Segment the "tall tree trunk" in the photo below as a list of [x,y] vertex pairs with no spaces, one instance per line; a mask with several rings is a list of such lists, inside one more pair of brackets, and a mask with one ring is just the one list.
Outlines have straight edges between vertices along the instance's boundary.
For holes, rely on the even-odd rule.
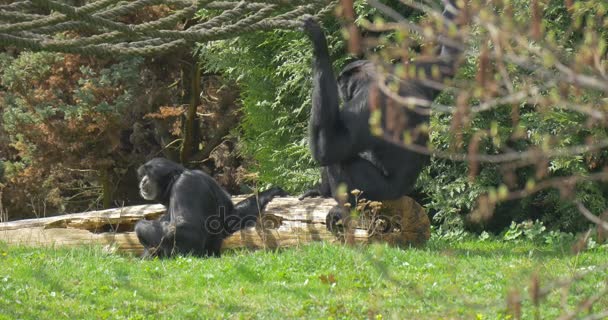
[[194,149],[198,146],[199,142],[198,125],[197,127],[196,114],[197,108],[200,103],[201,81],[200,82],[201,74],[200,64],[194,62],[188,66],[185,66],[183,76],[184,80],[184,88],[189,88],[189,90],[185,90],[185,97],[189,97],[189,101],[184,128],[183,136],[183,140],[180,152],[180,160],[182,164],[186,164],[188,161]]
[[111,208],[112,202],[112,185],[110,179],[110,169],[108,168],[103,168],[100,176],[102,187],[102,204],[104,209]]

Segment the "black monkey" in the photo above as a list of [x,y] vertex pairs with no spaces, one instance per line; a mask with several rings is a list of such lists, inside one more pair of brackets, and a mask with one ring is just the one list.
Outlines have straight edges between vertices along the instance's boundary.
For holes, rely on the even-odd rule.
[[199,256],[219,256],[222,241],[231,234],[246,227],[255,225],[260,211],[276,196],[283,196],[287,194],[280,188],[276,187],[247,198],[234,206],[228,193],[222,189],[212,177],[199,170],[188,170],[181,165],[163,158],[154,158],[138,168],[140,194],[144,199],[158,201],[167,208],[167,212],[157,220],[141,220],[134,227],[139,240],[145,248],[143,257],[167,257],[177,254],[191,254]]
[[[429,163],[429,157],[400,146],[404,131],[409,131],[410,143],[426,146],[429,134],[420,127],[429,123],[429,116],[416,110],[421,104],[404,105],[387,96],[378,89],[378,79],[372,62],[363,59],[346,65],[336,81],[334,75],[325,37],[322,28],[310,17],[304,23],[304,29],[313,44],[313,84],[312,107],[309,125],[310,147],[314,158],[323,167],[321,185],[306,193],[303,197],[316,195],[337,197],[337,187],[341,184],[346,184],[350,205],[355,205],[353,196],[349,191],[355,189],[361,190],[365,198],[371,200],[392,200],[411,193],[421,170]],[[403,63],[407,69],[415,68],[415,76],[398,80],[399,96],[431,101],[439,94],[442,82],[453,77],[460,53],[459,49],[442,45],[438,58],[431,60],[422,60]],[[380,111],[382,132],[381,136],[373,134],[370,128],[370,117],[373,107]],[[342,208],[338,206],[332,209],[327,217],[327,228],[332,231],[342,215]],[[444,0],[446,7],[443,14],[447,21],[453,22],[457,11],[452,0]]]

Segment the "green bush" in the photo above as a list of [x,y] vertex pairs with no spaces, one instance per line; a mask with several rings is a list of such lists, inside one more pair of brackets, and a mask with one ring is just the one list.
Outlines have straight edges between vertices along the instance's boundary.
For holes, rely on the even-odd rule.
[[[202,45],[199,49],[201,59],[209,70],[222,73],[241,84],[244,116],[239,133],[245,153],[255,160],[253,167],[262,182],[282,185],[293,192],[305,189],[318,179],[318,171],[308,152],[306,130],[310,107],[310,44],[301,32],[276,31],[242,36],[234,39]],[[581,144],[590,135],[599,138],[607,136],[603,127],[591,132],[582,125],[585,119],[577,113],[556,109],[540,114],[528,105],[517,105],[521,118],[518,128],[512,128],[511,105],[478,114],[463,133],[464,144],[458,147],[466,151],[469,139],[480,129],[493,133],[491,137],[482,141],[480,153],[497,154],[505,144],[516,151],[542,145],[552,136],[562,137],[556,147],[563,147]],[[503,181],[503,171],[499,165],[481,165],[474,180],[469,180],[468,164],[433,158],[430,166],[423,173],[418,184],[421,193],[427,196],[422,200],[433,215],[440,231],[461,230],[466,224],[462,219],[476,207],[476,199],[483,194],[498,194],[507,188]],[[512,219],[519,222],[529,219],[539,219],[547,228],[574,231],[586,228],[588,223],[559,190],[548,189],[526,198],[499,204],[495,213],[496,220],[476,227],[498,231],[510,225]],[[544,27],[552,37],[560,39],[566,54],[584,39],[580,33],[570,27],[571,19],[562,1],[552,0],[544,4]],[[586,157],[567,157],[552,159],[549,168],[551,176],[584,175],[599,170],[606,161],[606,151]],[[573,198],[581,201],[593,212],[600,212],[607,208],[606,191],[599,182],[583,182],[576,186]],[[456,146],[450,128],[452,117],[448,114],[434,114],[431,121],[431,142],[434,147],[441,150],[450,150]],[[335,21],[329,20],[324,24],[328,34],[331,53],[336,62],[334,66],[337,71],[348,59],[339,26]],[[476,77],[480,44],[472,40],[466,60],[459,70],[458,79],[471,82]],[[575,2],[575,16],[577,25],[587,23],[589,16],[601,8],[599,1],[590,1],[596,4]],[[530,19],[530,2],[521,0],[512,1],[516,22],[528,23]],[[522,189],[536,177],[535,169],[531,166],[516,170],[515,184]],[[513,66],[508,66],[513,75],[513,87],[522,86],[521,79],[529,72]],[[359,16],[373,19],[375,12],[359,0],[356,5]],[[412,10],[398,5],[398,1],[385,1],[405,16],[415,20]],[[438,99],[443,104],[453,104],[453,97],[446,93]],[[515,134],[526,134],[526,139],[511,139]],[[582,98],[596,100],[602,97],[589,95]],[[542,94],[551,95],[550,89]],[[395,40],[390,35],[384,39]]]
[[[274,31],[244,35],[231,40],[219,41],[203,45],[199,49],[200,57],[206,68],[214,72],[220,72],[231,80],[237,81],[241,88],[244,117],[240,125],[242,149],[247,157],[255,160],[250,165],[250,169],[258,173],[261,182],[279,185],[293,192],[299,192],[316,183],[319,177],[319,172],[308,150],[307,135],[307,124],[310,110],[311,74],[311,47],[309,41],[302,32]],[[328,38],[332,52],[340,52],[343,48],[343,44],[335,26]]]
[[[310,42],[302,31],[273,31],[244,35],[230,40],[218,41],[201,45],[198,47],[199,57],[209,71],[221,73],[239,84],[241,88],[244,118],[236,135],[241,137],[242,148],[246,157],[255,160],[248,166],[251,170],[256,171],[262,183],[280,185],[292,192],[300,192],[307,189],[319,180],[319,168],[312,159],[308,147],[307,126],[310,113],[312,48]],[[334,69],[337,73],[350,58],[346,52],[341,26],[333,17],[328,17],[323,21],[331,55],[334,60]],[[360,0],[355,2],[355,8],[360,17],[372,18],[376,11]],[[413,14],[411,9],[395,0],[385,1],[406,16]],[[199,13],[204,18],[205,10]]]
[[[514,150],[523,151],[529,148],[547,146],[554,138],[552,148],[561,148],[582,145],[590,138],[599,141],[608,138],[606,128],[599,125],[590,130],[586,124],[587,118],[576,112],[555,108],[541,112],[526,104],[517,105],[520,118],[518,127],[513,127],[511,117],[511,105],[478,114],[471,121],[470,127],[463,130],[463,144],[458,151],[467,151],[468,142],[475,132],[483,130],[493,133],[491,137],[482,140],[479,150],[481,154],[497,154],[504,145]],[[431,165],[423,173],[418,184],[426,195],[426,206],[434,213],[435,223],[441,223],[444,230],[463,227],[462,218],[473,210],[476,205],[475,199],[482,194],[497,194],[501,188],[507,189],[503,181],[504,172],[499,165],[482,164],[474,181],[467,179],[469,172],[466,164],[433,158]],[[586,229],[591,224],[578,211],[572,202],[577,199],[594,213],[603,212],[608,206],[608,194],[603,182],[584,181],[577,184],[572,193],[565,190],[547,189],[525,198],[498,203],[492,220],[472,227],[497,231],[509,226],[512,220],[520,222],[530,219],[537,219],[550,229],[572,232]],[[562,1],[553,1],[545,3],[543,24],[550,36],[560,41],[565,59],[571,59],[573,48],[580,47],[585,40],[576,28],[571,28],[571,18]],[[582,176],[601,170],[607,162],[607,150],[591,154],[553,158],[549,161],[547,174],[551,177]],[[450,150],[456,146],[451,129],[452,115],[435,114],[431,121],[431,142],[434,147],[441,150]],[[458,78],[464,81],[474,81],[478,66],[479,44],[474,41],[470,45],[471,53],[460,68]],[[588,23],[596,12],[603,10],[599,0],[586,3],[577,2],[573,14],[577,25]],[[522,189],[539,178],[535,168],[531,165],[515,171],[515,188]],[[516,20],[528,24],[530,1],[512,1]],[[528,71],[509,65],[515,90],[523,85]],[[583,91],[571,101],[596,101],[600,105],[603,94]],[[440,104],[454,104],[453,97],[444,93],[439,99]],[[550,88],[540,94],[544,96],[555,95],[560,88]],[[512,138],[518,134],[525,136],[518,139]]]

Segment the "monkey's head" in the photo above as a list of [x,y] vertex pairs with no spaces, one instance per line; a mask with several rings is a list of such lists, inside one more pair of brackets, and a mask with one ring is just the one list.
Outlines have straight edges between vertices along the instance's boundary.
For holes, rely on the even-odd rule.
[[147,200],[154,200],[163,203],[168,201],[171,189],[175,180],[185,169],[183,166],[172,161],[162,158],[155,158],[140,166],[137,171],[139,182],[139,190],[142,197]]
[[357,60],[346,65],[338,77],[337,82],[340,97],[344,103],[351,100],[362,90],[369,90],[369,82],[373,80],[373,64],[367,60]]

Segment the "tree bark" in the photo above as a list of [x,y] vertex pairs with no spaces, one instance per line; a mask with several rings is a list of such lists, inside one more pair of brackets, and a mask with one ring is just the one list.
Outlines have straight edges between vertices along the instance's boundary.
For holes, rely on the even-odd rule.
[[[57,216],[38,219],[32,219],[0,223],[0,241],[13,245],[40,246],[65,246],[70,247],[88,245],[101,245],[113,251],[126,252],[140,254],[143,249],[134,232],[134,226],[140,219],[156,219],[166,210],[162,205],[154,204],[127,207]],[[325,217],[330,208],[337,204],[333,199],[312,198],[301,201],[294,197],[274,198],[267,207],[258,226],[242,230],[225,239],[222,249],[237,248],[271,248],[297,246],[316,241],[340,242],[344,241],[326,230]],[[403,232],[391,232],[380,234],[371,234],[366,229],[355,228],[353,236],[356,243],[367,243],[377,241],[383,241],[396,244],[404,244]],[[412,200],[412,211],[416,216],[425,210]],[[422,218],[428,222],[427,214],[422,214]],[[234,197],[234,203],[244,198]],[[413,216],[406,212],[404,216]]]
[[194,130],[198,130],[196,123],[196,114],[197,108],[200,104],[200,100],[201,82],[200,83],[201,74],[200,65],[194,61],[191,66],[185,66],[186,71],[183,72],[189,76],[184,76],[186,79],[184,86],[189,86],[189,90],[185,90],[189,100],[189,102],[186,114],[183,136],[183,140],[180,152],[180,162],[185,165],[189,160],[193,150],[197,147],[199,142],[197,138],[198,134]]
[[102,168],[101,171],[100,177],[102,188],[102,194],[103,204],[102,202],[103,208],[111,208],[112,198],[112,185],[110,179],[110,173],[108,168]]

